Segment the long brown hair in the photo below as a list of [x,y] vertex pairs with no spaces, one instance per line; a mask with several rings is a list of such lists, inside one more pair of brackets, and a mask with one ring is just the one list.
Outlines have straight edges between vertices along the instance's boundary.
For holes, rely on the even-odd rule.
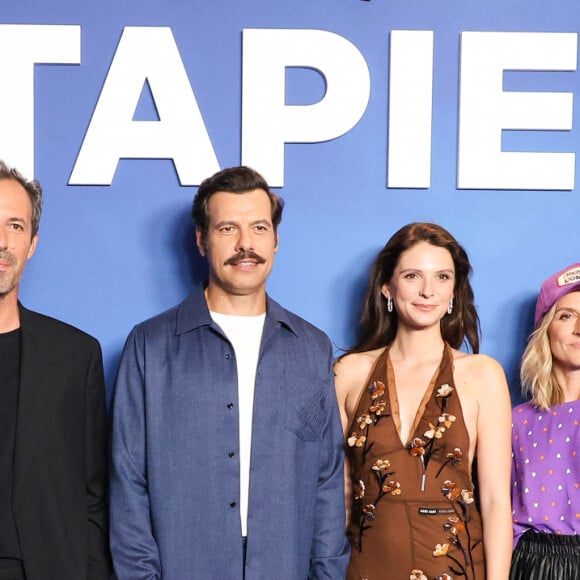
[[359,324],[360,339],[357,345],[347,352],[363,352],[390,345],[397,335],[398,317],[396,311],[388,312],[386,300],[381,291],[384,284],[390,282],[401,254],[419,242],[425,242],[448,250],[453,258],[455,270],[454,306],[451,314],[446,314],[441,321],[441,335],[454,348],[459,348],[465,343],[475,353],[479,353],[479,319],[473,302],[474,296],[469,280],[472,269],[466,252],[450,233],[440,226],[432,223],[412,223],[403,227],[392,236],[375,260],[362,306]]

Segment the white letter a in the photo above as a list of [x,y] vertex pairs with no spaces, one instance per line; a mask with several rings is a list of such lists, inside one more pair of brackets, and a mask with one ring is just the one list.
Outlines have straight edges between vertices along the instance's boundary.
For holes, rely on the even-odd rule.
[[[196,185],[220,168],[171,30],[166,27],[126,27],[115,54],[69,182],[72,185],[111,185],[120,158],[173,159],[181,185]],[[144,85],[148,81],[159,117],[158,121],[134,121],[133,117]]]

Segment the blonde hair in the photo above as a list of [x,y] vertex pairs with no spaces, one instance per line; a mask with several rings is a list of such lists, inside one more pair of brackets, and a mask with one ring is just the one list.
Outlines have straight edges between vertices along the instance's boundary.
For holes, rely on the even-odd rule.
[[530,336],[528,343],[522,358],[520,374],[523,395],[530,397],[534,405],[543,410],[548,410],[553,406],[564,401],[563,392],[553,372],[553,360],[548,333],[548,328],[555,316],[556,304],[554,304],[542,318],[539,325]]

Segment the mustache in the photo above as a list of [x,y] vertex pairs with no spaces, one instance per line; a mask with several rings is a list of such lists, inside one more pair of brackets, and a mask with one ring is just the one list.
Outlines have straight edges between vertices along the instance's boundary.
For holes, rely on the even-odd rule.
[[260,264],[267,262],[264,258],[254,252],[250,250],[251,251],[241,251],[227,259],[224,263],[224,265],[236,265],[242,261],[250,259],[254,260]]
[[11,253],[7,251],[0,251],[0,262],[4,263],[10,266],[14,266],[16,264],[16,260],[15,256]]

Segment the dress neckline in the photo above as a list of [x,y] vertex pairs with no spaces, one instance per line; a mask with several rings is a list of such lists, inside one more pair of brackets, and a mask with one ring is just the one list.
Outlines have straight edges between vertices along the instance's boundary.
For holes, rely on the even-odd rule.
[[[385,350],[386,362],[386,381],[390,403],[392,418],[399,441],[404,448],[407,448],[412,440],[416,437],[417,430],[424,416],[427,405],[432,397],[443,367],[443,363],[446,357],[452,362],[452,354],[449,352],[450,346],[445,342],[440,362],[435,369],[433,374],[417,408],[407,441],[402,440],[400,410],[396,385],[396,380],[393,365],[390,356],[390,349]],[[451,371],[453,370],[451,364]]]

